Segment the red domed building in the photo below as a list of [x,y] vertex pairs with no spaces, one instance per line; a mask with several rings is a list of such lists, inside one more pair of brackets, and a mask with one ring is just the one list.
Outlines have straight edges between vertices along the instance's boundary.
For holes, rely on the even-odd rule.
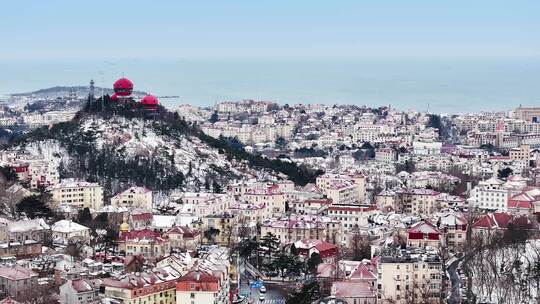
[[128,79],[123,77],[119,79],[115,82],[113,86],[115,93],[119,96],[128,96],[132,94],[133,88],[133,83]]
[[117,100],[123,102],[127,102],[131,97],[131,95],[133,91],[133,82],[132,82],[128,79],[124,77],[123,77],[119,79],[113,84],[114,93],[115,92],[111,98],[113,101]]
[[159,102],[157,98],[155,96],[151,95],[146,95],[141,99],[140,104],[148,111],[156,111],[158,107]]

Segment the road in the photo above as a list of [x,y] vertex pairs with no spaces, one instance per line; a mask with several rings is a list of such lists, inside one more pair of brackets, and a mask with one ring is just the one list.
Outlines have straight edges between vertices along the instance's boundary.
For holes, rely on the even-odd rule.
[[458,276],[457,270],[459,263],[461,259],[457,259],[449,265],[447,269],[449,276],[451,284],[452,289],[451,290],[451,294],[448,300],[448,304],[457,304],[461,303],[460,288],[460,283],[461,285],[459,274]]
[[240,295],[248,295],[252,299],[254,304],[260,303],[269,304],[284,304],[285,302],[286,294],[280,286],[276,284],[265,283],[264,285],[267,290],[265,294],[265,301],[259,301],[260,291],[258,288],[250,288],[249,284],[249,280],[246,276],[242,278],[242,283],[240,287]]

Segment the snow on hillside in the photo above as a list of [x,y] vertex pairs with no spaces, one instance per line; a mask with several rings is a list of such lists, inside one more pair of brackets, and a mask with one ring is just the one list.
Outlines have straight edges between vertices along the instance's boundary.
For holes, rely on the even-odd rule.
[[[230,159],[215,149],[210,147],[194,136],[180,135],[176,137],[158,134],[157,122],[141,119],[129,119],[119,116],[109,119],[105,119],[95,116],[89,116],[80,121],[77,125],[76,129],[58,139],[36,139],[17,149],[28,158],[41,158],[49,160],[61,160],[63,167],[69,169],[75,167],[85,155],[90,154],[109,153],[124,160],[137,160],[142,159],[153,164],[159,164],[168,172],[179,172],[183,175],[184,181],[178,188],[191,191],[208,190],[208,186],[216,182],[223,188],[229,183],[241,180],[256,178],[273,178],[271,173],[261,170],[254,170],[245,163]],[[75,151],[80,145],[90,146],[93,152],[85,152],[75,155]],[[78,176],[85,176],[84,172],[80,172]],[[124,181],[121,186],[126,186]]]

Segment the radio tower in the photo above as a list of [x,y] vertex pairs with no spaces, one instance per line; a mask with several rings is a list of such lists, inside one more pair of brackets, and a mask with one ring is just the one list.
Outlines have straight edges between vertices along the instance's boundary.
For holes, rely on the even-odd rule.
[[94,82],[92,78],[90,81],[89,91],[89,95],[88,98],[91,105],[94,101],[95,96],[94,95]]

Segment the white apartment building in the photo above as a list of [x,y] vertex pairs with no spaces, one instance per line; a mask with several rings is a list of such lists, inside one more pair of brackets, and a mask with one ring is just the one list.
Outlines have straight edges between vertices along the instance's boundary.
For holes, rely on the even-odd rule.
[[381,149],[376,149],[375,154],[375,159],[378,161],[388,163],[392,163],[396,161],[397,159],[397,155],[396,150],[395,150],[391,148],[379,148]]
[[153,200],[152,191],[144,187],[132,187],[124,191],[111,198],[111,205],[117,207],[138,208],[142,208],[148,210],[152,210],[153,206]]
[[84,226],[74,222],[70,220],[60,220],[52,225],[51,228],[53,242],[60,244],[66,244],[73,242],[86,242],[90,240],[90,228]]
[[399,253],[388,255],[382,255],[379,259],[377,266],[377,280],[378,302],[383,303],[396,303],[401,304],[408,303],[413,298],[420,298],[429,299],[429,302],[438,303],[442,287],[442,275],[444,275],[441,265],[441,261],[435,253],[430,253],[419,251],[423,253]]
[[341,223],[343,235],[344,239],[341,241],[347,242],[346,238],[346,234],[349,232],[354,231],[360,227],[369,226],[369,222],[368,221],[369,217],[375,215],[378,211],[376,206],[343,205],[333,205],[328,206],[328,215],[333,220]]
[[442,146],[442,142],[430,141],[414,141],[413,144],[413,150],[414,154],[421,155],[435,155],[440,154]]
[[211,215],[221,214],[227,211],[234,200],[233,196],[229,194],[208,193],[186,192],[171,195],[171,200],[176,201],[181,200],[182,204],[185,206],[191,205],[192,207],[187,210],[181,210],[184,212],[186,211],[196,217],[200,218]]
[[59,178],[58,165],[54,162],[46,160],[38,160],[36,161],[31,161],[28,168],[28,174],[30,186],[32,189],[36,189],[39,187],[47,187],[55,185],[59,182]]
[[507,206],[508,198],[509,194],[508,190],[504,186],[504,182],[496,178],[491,178],[481,182],[471,190],[471,194],[469,200],[472,205],[478,208],[483,209],[492,209],[506,210]]
[[103,207],[103,189],[99,184],[82,181],[78,181],[73,179],[67,179],[49,188],[52,194],[52,199],[56,204],[73,206],[72,207],[81,209],[86,208],[93,210],[98,210]]

